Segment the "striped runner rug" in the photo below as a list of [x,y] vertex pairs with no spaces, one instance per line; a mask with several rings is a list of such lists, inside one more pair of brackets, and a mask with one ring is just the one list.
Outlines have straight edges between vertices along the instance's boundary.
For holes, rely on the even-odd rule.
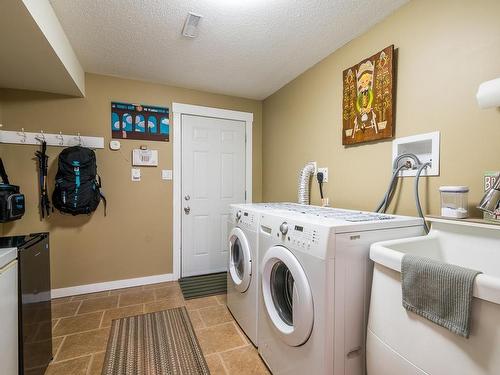
[[226,294],[227,290],[227,272],[185,277],[178,280],[184,297],[186,299],[191,299],[220,294]]
[[112,322],[103,368],[101,375],[209,375],[210,373],[194,331],[187,311],[184,307],[180,307],[158,312],[119,319]]

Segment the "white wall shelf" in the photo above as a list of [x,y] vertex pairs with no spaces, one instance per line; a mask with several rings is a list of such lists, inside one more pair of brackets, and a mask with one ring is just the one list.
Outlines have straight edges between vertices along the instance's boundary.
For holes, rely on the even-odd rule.
[[48,146],[52,146],[67,147],[81,145],[79,146],[95,149],[104,149],[104,138],[102,137],[84,136],[79,134],[71,135],[59,133],[57,134],[46,133],[42,131],[36,133],[34,132],[26,132],[22,129],[21,131],[10,131],[0,130],[0,143],[35,145],[40,145],[43,140],[46,140]]

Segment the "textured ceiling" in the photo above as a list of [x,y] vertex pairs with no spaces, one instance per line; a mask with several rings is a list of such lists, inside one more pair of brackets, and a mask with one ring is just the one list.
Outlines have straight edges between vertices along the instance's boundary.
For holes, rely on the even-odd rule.
[[[257,99],[265,98],[344,44],[361,34],[408,0],[155,0],[51,0],[52,5],[82,65],[87,72],[138,79],[213,92]],[[191,40],[180,35],[188,10],[203,15],[198,38]]]

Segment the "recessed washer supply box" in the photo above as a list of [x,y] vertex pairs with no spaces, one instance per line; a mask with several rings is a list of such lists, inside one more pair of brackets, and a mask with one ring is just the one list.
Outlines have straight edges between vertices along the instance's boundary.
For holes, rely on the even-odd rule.
[[[395,139],[392,144],[392,164],[399,155],[407,153],[411,153],[416,155],[422,163],[427,162],[431,162],[431,166],[424,169],[422,176],[439,176],[440,142],[440,132],[435,132],[399,138]],[[400,172],[400,176],[415,176],[418,169],[408,169]]]

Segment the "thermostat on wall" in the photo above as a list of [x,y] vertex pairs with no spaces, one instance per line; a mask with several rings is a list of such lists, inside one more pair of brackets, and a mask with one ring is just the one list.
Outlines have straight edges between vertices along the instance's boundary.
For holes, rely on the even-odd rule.
[[132,152],[132,162],[133,166],[158,166],[158,150],[138,149],[134,149]]
[[120,141],[115,140],[111,140],[113,141],[110,141],[109,145],[110,149],[116,151],[114,150],[119,150],[121,146]]

